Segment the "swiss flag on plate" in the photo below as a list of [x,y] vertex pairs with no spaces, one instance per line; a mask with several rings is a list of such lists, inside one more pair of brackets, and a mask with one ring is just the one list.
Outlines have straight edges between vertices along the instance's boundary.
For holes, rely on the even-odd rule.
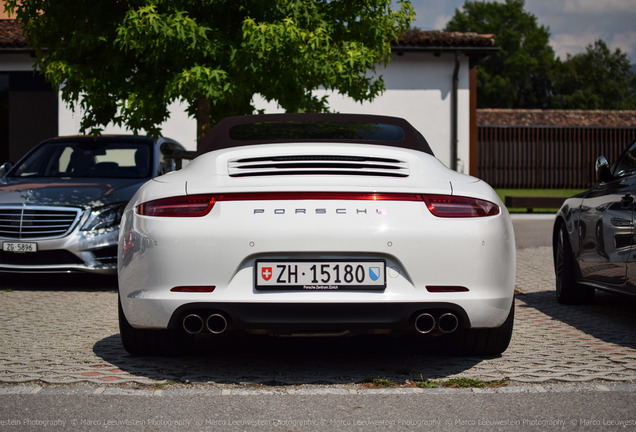
[[261,269],[261,273],[262,277],[265,281],[269,281],[271,278],[273,274],[272,269],[272,267],[264,267]]

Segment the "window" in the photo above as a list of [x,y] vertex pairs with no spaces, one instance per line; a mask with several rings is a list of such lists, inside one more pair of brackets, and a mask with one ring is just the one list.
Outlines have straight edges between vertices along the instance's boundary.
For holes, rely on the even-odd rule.
[[24,160],[16,168],[12,175],[18,177],[72,177],[121,178],[145,178],[151,175],[151,151],[149,143],[127,142],[107,142],[83,141],[81,142],[47,142],[37,148]]
[[621,177],[633,174],[636,170],[636,142],[634,142],[621,156],[614,166],[613,173],[614,177]]
[[334,140],[357,141],[388,141],[392,142],[404,140],[405,131],[400,126],[389,124],[361,122],[317,122],[285,121],[287,122],[271,122],[236,125],[229,129],[230,139],[240,141],[286,139],[307,140]]

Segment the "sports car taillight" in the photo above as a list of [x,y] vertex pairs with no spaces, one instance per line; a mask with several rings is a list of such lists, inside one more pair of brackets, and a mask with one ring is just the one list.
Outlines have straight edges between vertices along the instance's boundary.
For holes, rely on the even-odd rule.
[[456,218],[492,216],[499,214],[500,210],[496,204],[488,201],[474,198],[445,195],[428,195],[393,193],[360,193],[338,192],[270,192],[268,193],[241,193],[214,195],[210,194],[170,197],[149,201],[138,206],[137,211],[138,215],[164,217],[199,217],[207,215],[217,201],[256,201],[279,200],[349,200],[394,201],[423,201],[434,216]]
[[196,195],[171,197],[149,201],[142,204],[137,207],[137,213],[141,215],[148,216],[175,217],[199,217],[207,215],[215,204],[217,197],[216,195],[209,195]]
[[361,200],[380,201],[421,201],[421,197],[417,194],[399,193],[348,192],[258,192],[256,193],[241,193],[218,195],[218,201],[256,201],[279,200],[344,200],[357,201]]
[[384,201],[388,200],[401,201],[422,201],[421,196],[416,194],[386,193],[360,193],[338,192],[269,192],[267,193],[239,193],[215,195],[209,194],[170,197],[149,201],[137,206],[136,211],[138,215],[161,217],[199,217],[207,215],[217,201],[256,201],[279,200],[361,200]]
[[439,217],[456,218],[494,216],[500,213],[499,206],[489,201],[467,197],[444,195],[423,195],[422,197],[430,212],[435,216]]

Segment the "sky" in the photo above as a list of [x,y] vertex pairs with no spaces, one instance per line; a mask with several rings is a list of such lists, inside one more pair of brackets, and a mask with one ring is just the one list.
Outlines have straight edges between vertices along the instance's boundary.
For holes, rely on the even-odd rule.
[[[550,44],[559,58],[565,59],[567,55],[585,52],[588,45],[599,39],[604,40],[612,51],[618,48],[628,55],[631,64],[636,64],[636,0],[525,0],[525,11],[534,15],[537,19],[537,23],[548,28],[551,35]],[[464,4],[464,0],[410,0],[416,12],[415,21],[410,25],[425,30],[442,30],[458,8]]]

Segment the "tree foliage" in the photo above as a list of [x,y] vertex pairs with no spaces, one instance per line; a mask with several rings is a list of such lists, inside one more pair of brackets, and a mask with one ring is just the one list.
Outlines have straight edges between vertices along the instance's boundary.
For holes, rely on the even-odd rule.
[[94,131],[111,122],[157,135],[161,123],[169,117],[168,104],[180,100],[187,102],[190,114],[197,116],[200,137],[209,126],[226,116],[253,113],[252,97],[257,94],[291,112],[328,110],[327,101],[312,94],[312,90],[323,88],[334,90],[360,101],[372,99],[384,90],[383,79],[374,74],[376,66],[384,64],[389,60],[390,44],[409,24],[414,14],[409,1],[395,3],[389,0],[162,0],[103,1],[80,0],[7,0],[4,6],[22,22],[29,45],[35,50],[36,63],[49,81],[60,88],[62,99],[69,104],[78,103],[85,113],[81,125],[83,131]]
[[546,27],[538,25],[536,16],[524,11],[524,0],[507,0],[504,2],[466,1],[462,10],[457,9],[453,17],[446,26],[446,31],[475,32],[481,34],[494,34],[500,51],[480,64],[478,71],[477,99],[480,107],[515,108],[543,108],[547,106],[550,93],[550,72],[554,65],[554,52],[549,45],[550,32]]
[[598,39],[594,44],[588,45],[584,54],[568,55],[564,62],[559,62],[555,76],[555,88],[553,104],[554,108],[581,109],[636,109],[636,76],[631,70],[630,62],[626,54],[619,49],[612,52],[604,41]]
[[480,64],[478,71],[477,99],[479,107],[486,108],[584,109],[636,109],[636,76],[630,69],[629,58],[619,50],[611,52],[604,41],[598,40],[587,48],[585,53],[569,56],[564,60],[557,58],[549,44],[550,34],[549,29],[539,25],[535,16],[525,11],[525,0],[508,0],[504,2],[470,1],[465,2],[462,10],[456,10],[455,14],[446,27],[447,31],[475,32],[483,34],[495,34],[500,51]]

